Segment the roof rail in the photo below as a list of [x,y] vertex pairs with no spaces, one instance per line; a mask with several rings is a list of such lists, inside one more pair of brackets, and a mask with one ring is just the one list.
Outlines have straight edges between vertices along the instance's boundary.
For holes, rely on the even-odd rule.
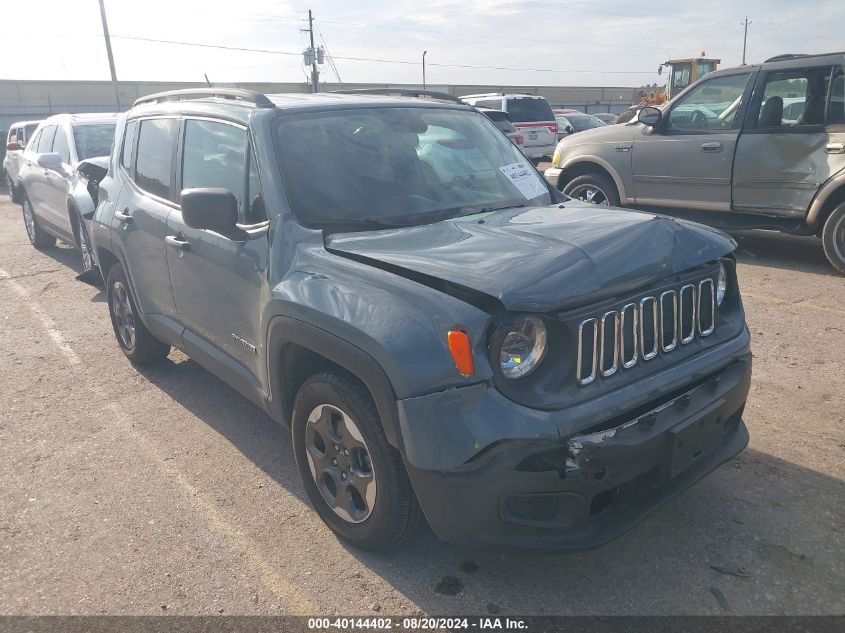
[[273,103],[263,94],[250,90],[234,88],[192,88],[186,89],[167,91],[153,94],[138,98],[134,103],[133,107],[143,104],[190,100],[215,97],[253,104],[259,107],[274,107]]
[[341,90],[331,91],[335,94],[349,94],[392,95],[410,97],[430,97],[436,99],[463,103],[458,97],[450,94],[438,91],[422,90],[402,88],[374,88],[370,89],[359,89]]
[[839,51],[837,52],[809,54],[785,54],[779,55],[766,59],[764,63],[789,60],[792,59],[798,59],[812,57],[820,57],[836,55],[845,55],[845,51]]
[[495,97],[501,97],[506,95],[502,92],[493,92],[491,93],[481,93],[475,94],[461,95],[460,99],[469,98]]
[[771,57],[765,60],[764,63],[789,60],[792,59],[798,59],[811,56],[806,54],[782,54]]

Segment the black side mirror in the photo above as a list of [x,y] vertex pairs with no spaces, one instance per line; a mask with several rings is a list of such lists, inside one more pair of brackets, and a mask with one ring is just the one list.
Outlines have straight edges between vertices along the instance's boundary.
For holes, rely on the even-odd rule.
[[180,201],[183,220],[189,227],[197,229],[207,229],[225,235],[231,234],[235,231],[238,218],[238,204],[236,198],[229,190],[221,188],[198,188],[194,189],[186,189],[181,192]]
[[648,106],[640,109],[637,115],[638,122],[650,127],[655,127],[662,121],[662,111],[655,107]]
[[572,134],[574,133],[574,129],[571,125],[567,125],[566,127],[565,125],[565,132],[568,134]]

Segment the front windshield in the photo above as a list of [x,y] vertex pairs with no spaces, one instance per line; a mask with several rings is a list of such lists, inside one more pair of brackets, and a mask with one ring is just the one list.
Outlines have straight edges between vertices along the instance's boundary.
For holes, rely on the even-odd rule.
[[279,116],[275,133],[281,174],[292,210],[301,222],[309,226],[340,225],[405,225],[422,224],[479,212],[519,206],[551,205],[551,196],[542,179],[521,152],[483,115],[473,111],[438,108],[409,107],[390,108],[384,107]]
[[94,124],[78,125],[73,127],[73,132],[75,144],[77,152],[77,156],[80,161],[93,157],[110,155],[114,137],[116,124],[111,123],[109,124]]

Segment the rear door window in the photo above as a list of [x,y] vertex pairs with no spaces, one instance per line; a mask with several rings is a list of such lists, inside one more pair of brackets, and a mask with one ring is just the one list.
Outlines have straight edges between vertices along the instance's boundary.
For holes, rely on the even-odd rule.
[[137,154],[135,181],[140,188],[163,199],[171,199],[171,192],[173,157],[180,121],[175,118],[141,120]]
[[555,121],[554,115],[547,101],[542,98],[527,98],[515,97],[507,100],[507,112],[512,122],[551,122]]
[[757,117],[757,128],[785,127],[796,128],[803,126],[823,125],[825,121],[826,102],[830,85],[831,67],[827,66],[784,71],[772,72],[767,75],[762,101]]
[[48,153],[52,151],[52,146],[56,129],[56,125],[44,127],[39,138],[37,147],[34,149],[38,153]]

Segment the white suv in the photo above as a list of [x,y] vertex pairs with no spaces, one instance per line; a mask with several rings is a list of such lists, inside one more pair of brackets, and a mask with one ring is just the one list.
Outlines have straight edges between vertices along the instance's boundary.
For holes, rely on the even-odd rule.
[[23,216],[29,240],[38,249],[52,246],[57,238],[74,245],[84,252],[80,245],[80,234],[84,243],[87,237],[87,227],[83,218],[69,207],[68,198],[74,171],[81,161],[99,156],[108,156],[111,152],[118,114],[110,113],[91,114],[62,114],[52,116],[41,122],[23,153],[23,159],[18,180],[18,189],[23,209]]
[[553,111],[544,97],[535,95],[519,94],[503,94],[489,93],[463,96],[459,98],[470,105],[506,111],[513,125],[524,135],[523,151],[526,156],[536,162],[546,157],[551,157],[555,149],[557,139],[558,127]]
[[23,121],[13,123],[9,130],[6,141],[6,153],[3,163],[3,176],[9,197],[15,202],[20,202],[19,191],[17,185],[24,149],[27,143],[39,125],[40,121]]

